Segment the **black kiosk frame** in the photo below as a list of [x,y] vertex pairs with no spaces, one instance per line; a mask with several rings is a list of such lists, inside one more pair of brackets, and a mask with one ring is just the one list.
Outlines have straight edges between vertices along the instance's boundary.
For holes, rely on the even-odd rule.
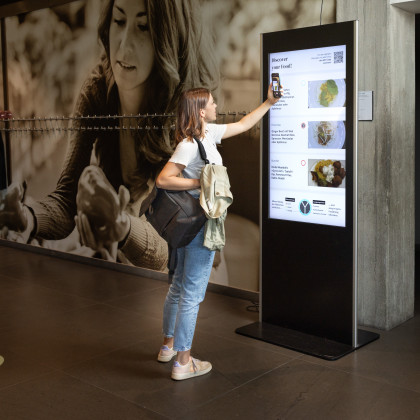
[[[358,329],[357,324],[357,77],[357,21],[347,22],[271,33],[261,34],[262,94],[264,98],[273,74],[278,72],[285,91],[284,98],[263,118],[261,134],[261,196],[260,227],[261,232],[260,275],[260,321],[237,329],[237,333],[329,360],[335,360],[378,338],[378,334]],[[311,184],[311,165],[316,161],[315,157],[334,160],[334,152],[315,145],[318,156],[308,143],[300,146],[299,153],[282,156],[282,150],[291,150],[302,136],[301,131],[279,129],[274,136],[270,119],[281,113],[293,115],[293,109],[304,108],[303,115],[309,114],[308,108],[318,106],[323,119],[328,120],[328,100],[322,105],[310,103],[322,100],[319,91],[321,85],[327,86],[327,80],[313,81],[326,78],[322,71],[336,61],[345,63],[345,72],[332,91],[345,90],[344,102],[337,105],[341,107],[345,138],[335,156],[340,156],[345,165],[345,187],[337,188]],[[300,115],[302,128],[309,138],[310,114],[306,119]],[[287,185],[286,191],[277,190],[271,185]],[[309,176],[297,178],[302,171],[299,162]],[[291,74],[304,88],[292,84]],[[283,159],[288,163],[284,165],[273,163]],[[306,95],[303,103],[296,95]],[[278,152],[279,159],[273,159],[274,150]],[[334,52],[334,47],[340,46],[342,51]],[[313,208],[312,218],[305,218]],[[310,74],[312,62],[314,66],[314,74]],[[280,177],[284,184],[275,184]],[[295,181],[297,192],[290,183]],[[335,196],[341,204],[333,203]],[[295,171],[292,160],[297,161]],[[298,57],[306,54],[306,60]],[[285,121],[287,127],[292,123]]]

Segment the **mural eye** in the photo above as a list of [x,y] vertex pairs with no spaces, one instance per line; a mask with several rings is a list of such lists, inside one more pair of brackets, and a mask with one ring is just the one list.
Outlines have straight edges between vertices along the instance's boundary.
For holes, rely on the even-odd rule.
[[125,24],[125,20],[121,19],[116,19],[115,17],[114,22],[117,26],[123,26]]

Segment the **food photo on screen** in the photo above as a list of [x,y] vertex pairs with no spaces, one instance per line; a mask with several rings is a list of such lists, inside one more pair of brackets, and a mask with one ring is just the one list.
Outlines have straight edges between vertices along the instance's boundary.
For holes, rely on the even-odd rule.
[[308,81],[308,108],[326,108],[341,107],[345,106],[346,100],[346,83],[345,79],[330,79],[326,80]]
[[324,159],[326,160],[313,159],[309,159],[309,172],[308,176],[309,186],[327,187],[334,188],[345,188],[346,166],[346,162],[342,160]]
[[335,149],[344,149],[345,147],[346,130],[344,121],[308,121],[308,148]]

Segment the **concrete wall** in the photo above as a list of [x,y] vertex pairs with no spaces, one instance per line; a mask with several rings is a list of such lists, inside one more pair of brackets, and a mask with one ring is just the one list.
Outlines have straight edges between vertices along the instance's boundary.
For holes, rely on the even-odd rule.
[[359,20],[359,90],[374,90],[374,121],[359,123],[359,174],[358,178],[359,194],[358,210],[359,220],[358,233],[359,237],[358,266],[359,289],[358,302],[360,324],[385,329],[390,329],[412,317],[414,313],[414,261],[415,239],[414,211],[415,193],[414,189],[415,127],[415,15],[390,5],[388,0],[337,0],[337,22]]

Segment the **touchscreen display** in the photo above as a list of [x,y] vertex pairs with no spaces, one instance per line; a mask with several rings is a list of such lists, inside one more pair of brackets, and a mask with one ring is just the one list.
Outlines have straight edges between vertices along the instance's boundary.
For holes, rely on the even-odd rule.
[[346,223],[345,205],[346,174],[349,169],[346,163],[346,45],[275,53],[269,53],[269,84],[273,73],[278,73],[285,93],[280,101],[270,109],[269,116],[269,218],[344,227]]

